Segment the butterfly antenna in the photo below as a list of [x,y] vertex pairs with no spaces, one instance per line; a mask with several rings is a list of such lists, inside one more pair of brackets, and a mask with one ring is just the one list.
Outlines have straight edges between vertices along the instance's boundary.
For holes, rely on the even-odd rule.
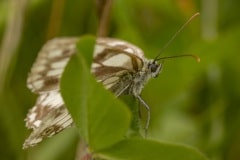
[[184,23],[181,27],[172,37],[165,45],[160,51],[158,55],[156,56],[154,60],[157,61],[159,60],[159,57],[172,42],[183,29],[196,17],[200,15],[200,13],[198,12],[196,13],[188,19],[188,21]]
[[191,57],[195,59],[196,59],[197,62],[200,62],[200,57],[196,56],[198,55],[188,54],[184,54],[184,55],[170,56],[163,57],[156,59],[157,61],[160,60],[174,58],[187,57]]

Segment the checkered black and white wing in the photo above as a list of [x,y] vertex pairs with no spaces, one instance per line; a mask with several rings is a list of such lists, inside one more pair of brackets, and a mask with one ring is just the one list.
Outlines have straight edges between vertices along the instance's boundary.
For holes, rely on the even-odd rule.
[[33,130],[29,137],[25,141],[23,148],[27,148],[33,146],[42,141],[45,137],[50,137],[68,127],[72,124],[72,119],[65,106],[59,91],[59,83],[64,69],[70,59],[71,55],[75,54],[76,50],[75,44],[78,38],[58,38],[48,41],[43,47],[39,53],[37,58],[30,72],[27,80],[27,84],[28,88],[39,95],[39,96],[35,105],[29,112],[25,120],[27,128],[31,129]]

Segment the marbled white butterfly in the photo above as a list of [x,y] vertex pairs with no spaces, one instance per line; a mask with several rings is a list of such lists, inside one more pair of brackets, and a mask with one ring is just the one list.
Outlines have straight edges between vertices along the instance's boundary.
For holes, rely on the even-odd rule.
[[[34,130],[25,141],[23,148],[27,148],[35,145],[42,141],[44,138],[53,136],[69,126],[73,123],[72,119],[67,109],[64,105],[64,103],[60,93],[60,89],[59,85],[62,74],[71,56],[76,53],[76,43],[79,38],[57,38],[47,42],[40,51],[36,60],[32,67],[27,80],[27,87],[39,95],[39,96],[35,105],[29,112],[25,120],[27,128]],[[110,38],[97,38],[96,43],[91,71],[95,76],[98,82],[102,83],[105,87],[107,89],[113,92],[117,97],[124,94],[128,95],[132,95],[140,101],[142,105],[144,105],[147,110],[148,115],[145,129],[148,128],[150,117],[150,109],[149,107],[140,96],[142,89],[149,79],[157,77],[162,68],[162,63],[157,62],[161,59],[171,58],[173,57],[167,57],[159,58],[159,56],[150,60],[145,58],[142,50],[134,45],[121,40]],[[184,56],[195,56],[193,55],[181,55]]]

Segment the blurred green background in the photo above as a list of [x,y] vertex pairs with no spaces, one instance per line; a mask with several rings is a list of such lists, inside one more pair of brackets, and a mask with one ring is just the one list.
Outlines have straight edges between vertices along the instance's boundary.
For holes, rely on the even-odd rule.
[[[187,144],[195,147],[212,160],[240,160],[240,71],[239,61],[240,39],[240,16],[239,11],[240,1],[234,0],[140,0],[115,0],[113,4],[109,29],[109,36],[126,40],[142,48],[148,58],[153,58],[187,19],[196,12],[200,12],[201,16],[193,20],[179,35],[171,44],[161,56],[167,56],[193,53],[201,57],[201,64],[190,58],[165,60],[163,71],[158,78],[150,81],[146,86],[142,94],[143,99],[151,106],[152,114],[149,132],[149,137],[160,140]],[[97,27],[96,4],[94,0],[51,0],[0,0],[0,35],[1,39],[0,60],[0,160],[17,159],[21,160],[54,159],[74,159],[77,149],[77,135],[75,129],[69,129],[45,141],[35,148],[26,151],[22,151],[22,143],[30,132],[25,128],[24,119],[28,111],[34,104],[37,96],[29,91],[26,86],[26,79],[35,58],[42,45],[49,39],[60,36],[80,36],[86,34],[96,34]]]

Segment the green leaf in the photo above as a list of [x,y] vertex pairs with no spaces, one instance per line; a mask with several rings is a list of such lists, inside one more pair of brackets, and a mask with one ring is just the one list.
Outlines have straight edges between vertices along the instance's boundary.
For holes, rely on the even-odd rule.
[[109,160],[160,160],[158,159],[167,160],[207,160],[200,152],[193,148],[188,146],[176,144],[166,143],[151,140],[135,138],[133,139],[127,139],[122,141],[107,149],[102,150],[97,152],[96,155],[101,158]]
[[83,138],[88,144],[91,150],[96,150],[104,148],[109,146],[123,139],[129,127],[130,123],[130,112],[126,106],[120,101],[116,98],[99,83],[97,83],[94,77],[90,73],[89,67],[92,60],[91,59],[95,42],[95,38],[88,36],[84,36],[86,37],[81,37],[77,45],[78,53],[73,56],[69,62],[63,74],[61,82],[61,92],[65,103],[75,123],[79,130],[80,134]]

